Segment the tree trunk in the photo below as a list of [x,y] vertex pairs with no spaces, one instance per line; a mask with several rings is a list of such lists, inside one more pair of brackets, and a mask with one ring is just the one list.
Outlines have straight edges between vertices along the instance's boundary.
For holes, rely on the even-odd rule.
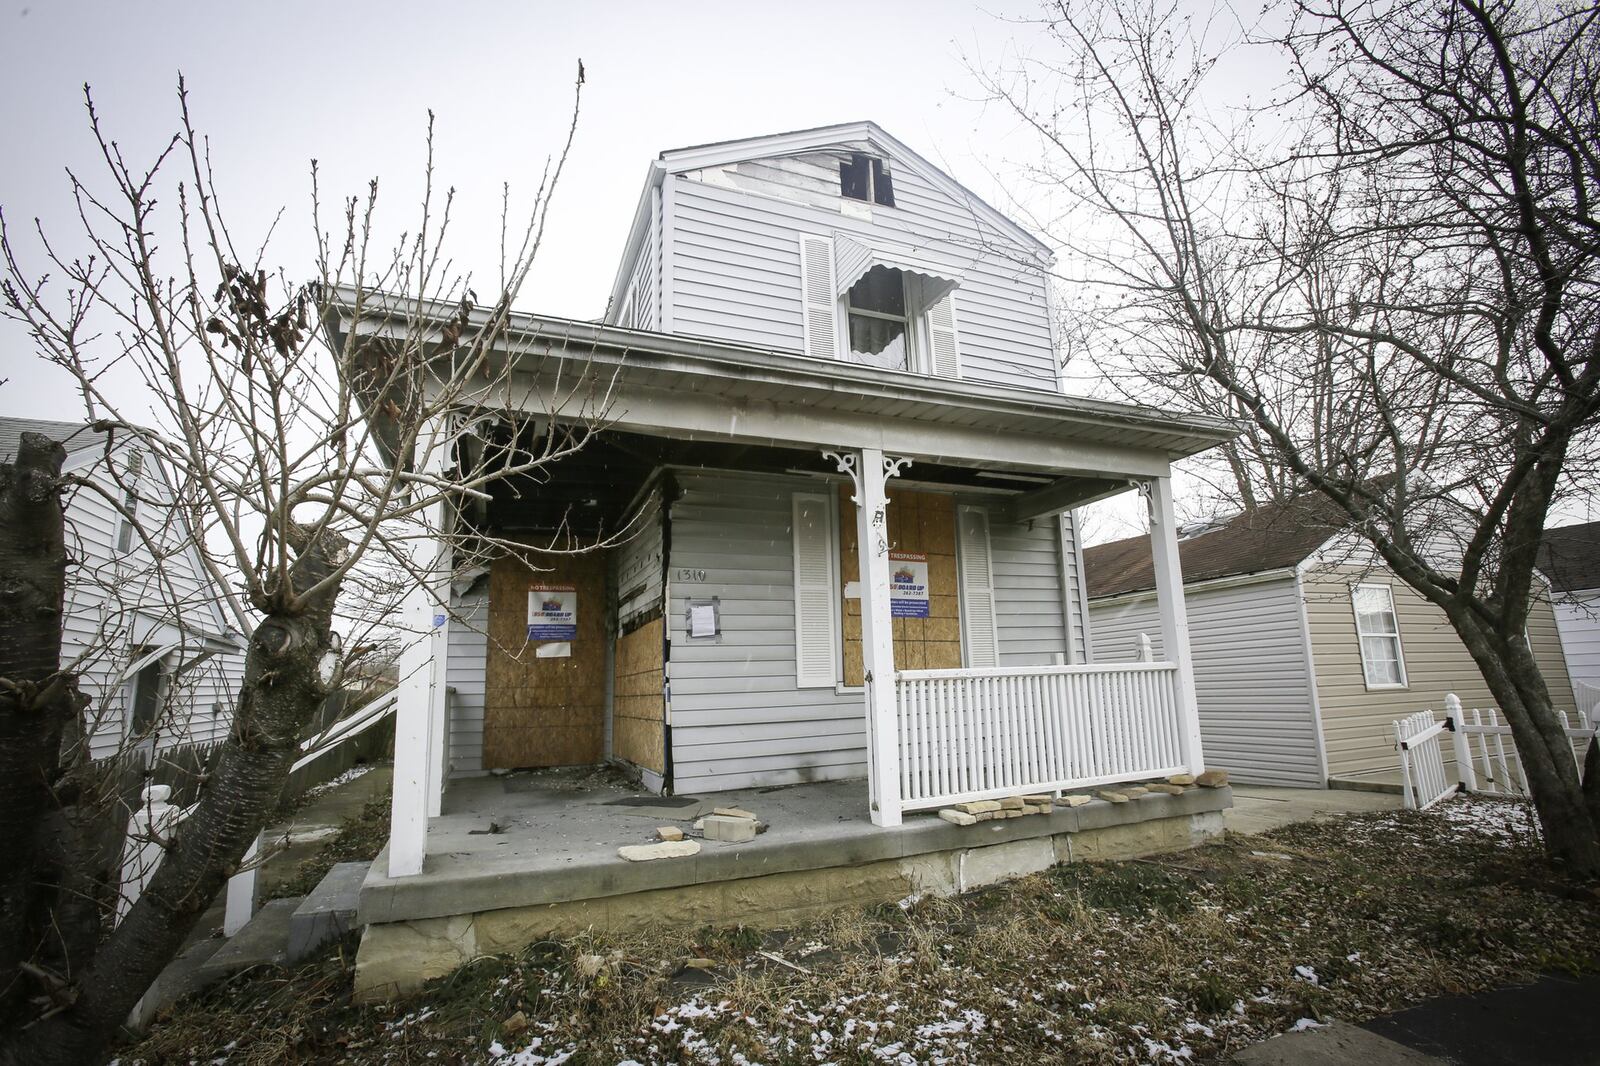
[[60,864],[58,786],[63,732],[82,707],[73,679],[59,673],[67,562],[60,471],[66,452],[59,443],[40,434],[23,433],[13,463],[0,464],[0,837],[7,849],[0,878],[0,1028],[16,1024],[29,1012],[28,997],[53,991],[47,975],[44,988],[21,971],[25,963],[62,971],[62,940],[49,935],[64,878]]
[[[327,694],[321,663],[330,650],[329,632],[337,587],[330,587],[313,602],[269,613],[251,635],[240,696],[230,735],[194,809],[174,836],[158,869],[126,916],[84,969],[74,973],[70,1006],[0,1040],[0,1064],[77,1064],[101,1060],[135,1004],[179,949],[195,923],[238,866],[277,801],[298,749],[299,735]],[[307,589],[333,570],[345,545],[328,533],[319,542],[302,547],[292,570],[291,585]]]
[[1510,723],[1513,738],[1550,856],[1571,876],[1580,879],[1600,878],[1600,834],[1586,799],[1563,718],[1557,713],[1530,648],[1520,633],[1509,638],[1491,631],[1473,616],[1451,612],[1451,620],[1484,677],[1491,692]]

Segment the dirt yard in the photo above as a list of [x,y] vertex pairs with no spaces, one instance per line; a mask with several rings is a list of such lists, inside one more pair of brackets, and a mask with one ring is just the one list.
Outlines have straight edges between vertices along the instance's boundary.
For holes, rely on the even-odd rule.
[[1600,966],[1600,894],[1558,881],[1542,857],[1525,807],[1461,798],[1425,814],[1393,812],[1306,823],[1151,860],[1070,866],[956,899],[910,899],[868,912],[856,910],[783,932],[680,930],[645,936],[599,936],[538,944],[518,957],[483,958],[398,1005],[361,1009],[348,1004],[353,942],[299,970],[246,975],[178,1008],[120,1057],[120,1063],[279,1063],[283,1062],[573,1064],[717,1063],[1221,1062],[1234,1050],[1288,1029],[1382,1014],[1428,997],[1504,985],[1547,972],[1590,972]]

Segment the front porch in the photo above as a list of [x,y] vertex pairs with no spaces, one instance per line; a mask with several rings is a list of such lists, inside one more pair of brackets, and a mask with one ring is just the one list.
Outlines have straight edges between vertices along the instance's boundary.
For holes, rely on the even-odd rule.
[[[462,780],[453,785],[440,816],[428,820],[427,869],[413,876],[389,877],[385,854],[374,863],[360,895],[358,922],[367,927],[358,959],[357,996],[375,998],[414,986],[481,954],[512,951],[543,937],[595,928],[622,931],[669,923],[683,927],[736,923],[778,927],[835,907],[892,902],[914,893],[951,894],[1035,872],[1060,862],[1126,858],[1192,847],[1221,833],[1231,791],[1193,787],[1178,795],[1151,793],[1120,804],[1097,799],[1078,807],[1057,806],[1052,813],[958,827],[932,814],[916,814],[887,832],[867,818],[859,782],[840,781],[682,797],[660,797],[620,785],[593,772],[535,771]],[[655,827],[672,825],[691,831],[693,821],[717,806],[737,806],[755,813],[769,828],[750,842],[732,844],[704,841],[697,855],[634,863],[619,858],[618,846],[653,841]]]

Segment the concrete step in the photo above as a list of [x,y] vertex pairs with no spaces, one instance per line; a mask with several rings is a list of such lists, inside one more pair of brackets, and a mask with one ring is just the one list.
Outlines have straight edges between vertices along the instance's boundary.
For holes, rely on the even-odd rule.
[[356,912],[359,893],[371,862],[359,861],[337,864],[295,910],[288,921],[287,960],[291,965],[309,956],[325,943],[343,936],[356,927]]
[[204,966],[226,942],[219,937],[193,942],[179,954],[162,972],[133,1009],[128,1020],[129,1027],[142,1033],[159,1012],[185,996],[201,990],[211,982],[202,973]]
[[200,969],[200,977],[216,980],[257,965],[285,965],[289,959],[287,949],[291,917],[306,897],[291,897],[267,902],[244,927],[221,947]]

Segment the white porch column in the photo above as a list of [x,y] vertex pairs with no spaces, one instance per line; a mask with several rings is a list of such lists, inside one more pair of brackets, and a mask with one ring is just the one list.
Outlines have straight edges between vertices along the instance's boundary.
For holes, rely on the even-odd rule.
[[875,825],[893,827],[902,822],[894,654],[890,586],[886,482],[906,461],[886,458],[880,449],[863,448],[858,457],[856,510],[858,553],[861,582],[862,640],[869,747],[869,790],[871,794],[871,818]]
[[440,526],[441,537],[429,602],[431,607],[430,628],[427,640],[431,665],[428,714],[429,732],[428,790],[428,817],[438,817],[442,812],[442,800],[449,768],[447,735],[449,724],[447,676],[449,613],[453,559],[449,538],[454,531],[454,509],[446,505],[441,507]]
[[1204,764],[1177,535],[1170,476],[1151,478],[1144,486],[1149,512],[1151,543],[1164,658],[1178,666],[1177,694],[1183,759],[1190,772],[1197,774],[1204,771]]
[[[433,791],[442,785],[442,773],[438,771],[435,741],[444,692],[443,640],[449,584],[448,550],[442,538],[445,507],[441,502],[424,509],[421,528],[409,547],[416,572],[427,575],[425,582],[410,588],[399,612],[410,637],[399,658],[399,681],[395,714],[395,742],[388,872],[391,877],[409,876],[422,872],[428,817],[439,809]],[[420,433],[416,454],[416,469],[443,470],[447,449],[444,443],[445,425],[439,420]]]

